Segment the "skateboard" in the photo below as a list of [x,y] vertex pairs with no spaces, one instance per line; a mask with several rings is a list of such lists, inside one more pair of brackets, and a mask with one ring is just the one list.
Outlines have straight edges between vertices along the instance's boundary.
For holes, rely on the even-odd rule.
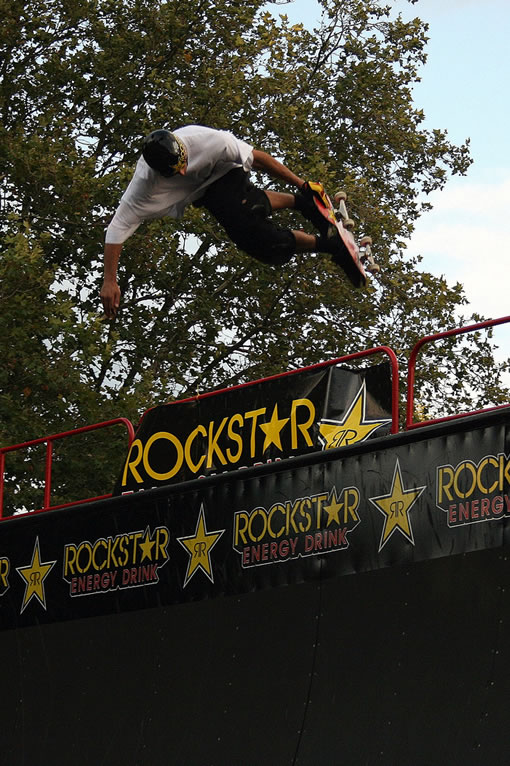
[[343,246],[342,252],[333,256],[334,260],[345,272],[347,276],[355,287],[365,286],[367,282],[367,272],[372,274],[379,273],[380,267],[375,263],[371,249],[372,239],[366,236],[361,239],[358,246],[352,232],[354,221],[348,217],[346,205],[347,194],[342,191],[336,193],[334,199],[339,208],[335,209],[322,184],[315,182],[307,182],[313,194],[314,203],[321,214],[332,224],[336,227]]

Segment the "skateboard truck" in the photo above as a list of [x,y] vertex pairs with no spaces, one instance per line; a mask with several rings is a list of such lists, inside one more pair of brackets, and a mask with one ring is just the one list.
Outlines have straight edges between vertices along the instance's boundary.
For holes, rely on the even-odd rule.
[[[368,236],[363,236],[359,242],[360,254],[360,261],[366,271],[372,274],[376,274],[380,272],[380,267],[374,260],[371,247],[372,245],[372,238]],[[354,227],[354,221],[349,217],[346,206],[347,195],[345,191],[338,191],[334,196],[334,200],[338,207],[334,210],[335,214],[340,218],[345,229],[351,232]]]
[[372,238],[368,236],[363,236],[359,243],[360,249],[360,259],[365,269],[372,274],[378,274],[381,270],[379,265],[374,260],[371,247],[372,243]]

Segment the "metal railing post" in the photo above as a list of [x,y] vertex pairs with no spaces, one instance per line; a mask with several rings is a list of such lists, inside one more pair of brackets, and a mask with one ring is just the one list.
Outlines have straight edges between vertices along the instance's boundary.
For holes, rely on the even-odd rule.
[[[414,346],[411,353],[408,364],[406,408],[406,428],[407,430],[436,422],[441,422],[462,417],[475,413],[471,412],[448,416],[441,418],[414,423],[414,397],[415,375],[416,360],[419,352],[424,345],[443,339],[472,332],[507,323],[510,323],[510,316],[507,316],[499,318],[485,321],[459,328],[456,328],[439,333],[423,337]],[[480,410],[475,412],[482,412],[496,409],[509,405],[501,405]]]

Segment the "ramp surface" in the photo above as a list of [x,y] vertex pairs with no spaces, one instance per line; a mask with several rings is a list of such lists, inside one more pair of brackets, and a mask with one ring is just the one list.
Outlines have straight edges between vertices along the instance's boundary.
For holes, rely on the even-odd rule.
[[508,552],[509,472],[507,415],[494,414],[267,466],[83,506],[7,520],[0,525],[0,635],[3,708],[0,751],[7,766],[205,766],[315,766],[319,764],[402,766],[483,766],[507,763],[506,701],[510,693],[510,617]]
[[0,737],[2,762],[14,766],[112,766],[225,765],[366,764],[428,766],[441,763],[463,766],[505,763],[508,752],[505,701],[510,693],[508,563],[498,551],[484,551],[325,582],[310,583],[227,598],[7,631],[1,636],[4,661],[2,696],[10,703],[5,706]]

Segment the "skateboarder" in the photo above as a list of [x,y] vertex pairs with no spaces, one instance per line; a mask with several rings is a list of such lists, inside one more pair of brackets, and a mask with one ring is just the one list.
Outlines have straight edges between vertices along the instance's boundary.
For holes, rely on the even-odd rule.
[[[341,245],[336,231],[316,209],[306,183],[284,165],[265,152],[257,150],[228,132],[194,125],[181,128],[172,133],[166,130],[155,130],[144,139],[142,153],[131,181],[106,232],[104,255],[104,282],[100,293],[107,318],[114,318],[120,302],[120,292],[117,282],[117,269],[123,243],[138,227],[142,221],[167,215],[180,218],[189,204],[208,209],[223,227],[230,238],[241,250],[266,263],[280,265],[289,261],[294,254],[302,252],[326,252],[335,255]],[[285,208],[295,208],[319,229],[318,236],[303,231],[280,228],[269,219],[272,211]],[[249,173],[251,169],[260,170],[297,188],[296,194],[261,190],[251,183]]]

